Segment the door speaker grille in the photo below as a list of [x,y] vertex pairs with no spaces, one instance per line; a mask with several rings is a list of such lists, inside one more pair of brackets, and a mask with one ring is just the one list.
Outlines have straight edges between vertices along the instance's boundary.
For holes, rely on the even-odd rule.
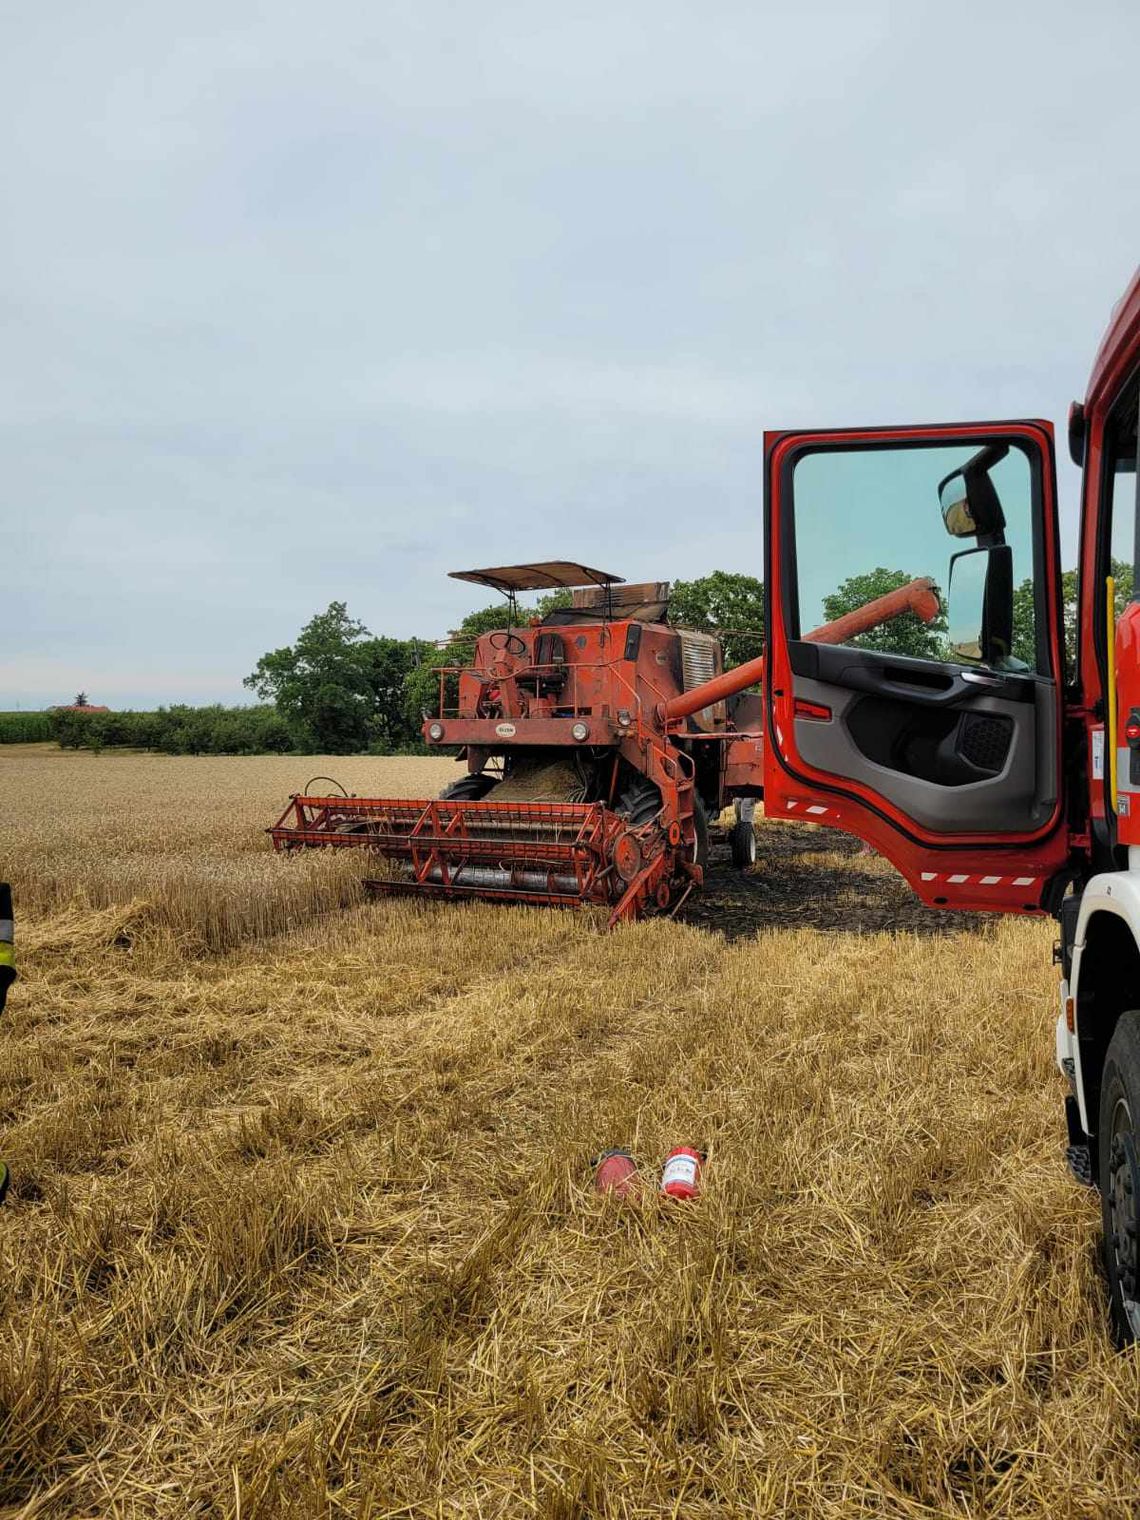
[[1006,716],[978,713],[964,714],[959,734],[958,751],[962,758],[979,770],[991,774],[1001,772],[1009,752],[1013,727],[1012,720]]

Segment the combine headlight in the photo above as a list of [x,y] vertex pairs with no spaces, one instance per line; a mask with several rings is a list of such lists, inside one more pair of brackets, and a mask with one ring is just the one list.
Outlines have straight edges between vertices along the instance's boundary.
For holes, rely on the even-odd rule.
[[444,733],[444,729],[442,724],[438,722],[434,722],[430,724],[428,731],[429,737],[432,741],[440,741],[443,737]]
[[573,724],[571,731],[572,736],[575,741],[582,742],[588,738],[589,734],[589,728],[586,723],[579,721]]

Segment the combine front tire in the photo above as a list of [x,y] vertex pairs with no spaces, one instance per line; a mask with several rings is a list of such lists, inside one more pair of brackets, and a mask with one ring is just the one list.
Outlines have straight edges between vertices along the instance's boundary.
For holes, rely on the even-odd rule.
[[730,847],[733,866],[738,870],[744,871],[755,864],[757,856],[757,845],[755,829],[751,820],[738,819],[732,826],[730,833]]
[[1099,1122],[1099,1182],[1102,1202],[1103,1248],[1111,1298],[1112,1330],[1121,1347],[1140,1338],[1140,1107],[1140,1010],[1121,1014],[1106,1054],[1102,1077]]
[[498,780],[496,776],[485,773],[470,773],[451,783],[439,794],[440,800],[468,800],[475,801],[483,799],[495,786]]
[[[614,811],[627,820],[633,828],[638,828],[656,818],[662,807],[661,795],[657,785],[643,776],[631,781],[618,795]],[[691,859],[704,870],[708,870],[709,844],[709,826],[707,812],[702,800],[693,792],[693,820],[695,837]]]
[[627,820],[632,828],[638,828],[655,819],[662,806],[661,793],[655,784],[643,777],[632,780],[619,794],[615,808],[616,812]]

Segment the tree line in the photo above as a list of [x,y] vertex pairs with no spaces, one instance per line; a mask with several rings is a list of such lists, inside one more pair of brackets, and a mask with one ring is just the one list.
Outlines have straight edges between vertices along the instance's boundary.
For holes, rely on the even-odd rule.
[[[472,610],[445,642],[377,636],[349,614],[346,603],[335,601],[307,622],[293,643],[265,653],[243,683],[262,700],[256,707],[165,707],[152,712],[88,712],[60,709],[47,715],[51,736],[66,748],[132,747],[174,754],[421,752],[422,719],[436,712],[440,690],[437,668],[471,664],[478,635],[505,626],[505,603]],[[757,578],[736,572],[716,571],[707,576],[673,584],[669,605],[670,623],[719,634],[728,669],[763,652],[764,586]],[[945,614],[926,624],[908,613],[852,641],[862,648],[942,660],[947,657]],[[824,616],[830,621],[911,580],[910,573],[881,567],[847,579],[822,601]],[[1034,588],[1028,579],[1015,590],[1014,654],[1034,665]],[[1070,669],[1075,651],[1076,573],[1065,572],[1062,586]],[[569,603],[569,592],[556,592],[519,611],[524,620]],[[1131,571],[1116,562],[1118,612],[1131,596]],[[17,731],[46,737],[39,726],[24,724]],[[0,720],[0,742],[15,742]],[[13,715],[42,722],[45,715]]]
[[42,711],[0,711],[0,744],[32,743],[49,741],[54,737],[50,714]]
[[[421,728],[425,713],[434,714],[439,698],[438,668],[471,664],[478,635],[504,627],[508,611],[504,601],[469,612],[445,641],[378,636],[349,614],[346,603],[335,601],[308,621],[292,644],[265,653],[242,683],[262,700],[259,705],[241,707],[172,705],[153,711],[96,712],[61,709],[33,716],[37,723],[14,725],[11,739],[0,720],[0,743],[52,736],[64,749],[129,747],[173,754],[331,753],[422,753]],[[712,631],[724,630],[725,660],[731,667],[761,652],[764,603],[763,583],[749,575],[719,571],[697,580],[675,582],[670,597],[671,622]],[[569,591],[556,591],[519,610],[524,620],[570,604]]]
[[98,752],[106,748],[125,747],[169,754],[246,754],[287,753],[297,750],[296,737],[284,717],[271,705],[235,707],[174,705],[151,711],[86,712],[73,709],[58,709],[47,714],[51,736],[63,749],[87,749]]

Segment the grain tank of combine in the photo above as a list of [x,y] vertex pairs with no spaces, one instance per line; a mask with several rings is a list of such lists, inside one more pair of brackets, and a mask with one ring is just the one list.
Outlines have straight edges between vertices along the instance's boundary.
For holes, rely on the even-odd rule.
[[[575,563],[556,561],[453,573],[456,578],[499,591],[507,598],[503,628],[479,636],[470,665],[440,668],[437,709],[425,715],[423,734],[429,749],[454,753],[464,771],[438,798],[421,800],[295,795],[270,833],[277,849],[315,846],[369,848],[389,862],[388,873],[368,884],[378,892],[608,908],[611,925],[653,911],[673,911],[704,878],[710,820],[730,801],[747,803],[763,795],[763,744],[760,698],[747,690],[762,677],[762,657],[725,673],[721,645],[712,635],[669,625],[667,583],[627,584],[618,576]],[[806,637],[826,643],[910,610],[929,621],[939,608],[929,581],[917,581]],[[519,592],[569,590],[571,602],[538,618],[519,616]],[[751,824],[737,826],[752,842]]]

